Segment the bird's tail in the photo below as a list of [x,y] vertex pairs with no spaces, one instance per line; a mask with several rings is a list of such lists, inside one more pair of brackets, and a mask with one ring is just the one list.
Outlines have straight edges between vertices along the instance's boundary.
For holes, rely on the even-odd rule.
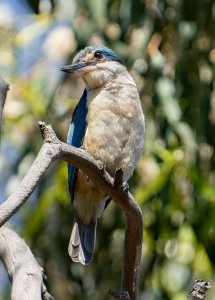
[[89,264],[92,260],[94,252],[95,247],[96,231],[96,224],[98,223],[93,223],[86,225],[82,222],[78,216],[76,216],[71,236],[68,249],[69,254],[74,262],[79,262],[84,265]]

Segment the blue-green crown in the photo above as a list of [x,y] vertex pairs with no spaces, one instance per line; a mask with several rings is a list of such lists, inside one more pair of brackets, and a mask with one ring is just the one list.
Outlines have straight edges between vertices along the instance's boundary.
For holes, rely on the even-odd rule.
[[87,55],[87,54],[91,53],[95,53],[95,52],[101,50],[105,60],[112,61],[116,61],[121,63],[122,64],[123,64],[122,60],[119,58],[115,52],[107,47],[100,45],[94,45],[92,46],[86,47],[82,50],[74,57],[73,62],[73,63],[77,63],[78,62],[82,59],[84,59]]

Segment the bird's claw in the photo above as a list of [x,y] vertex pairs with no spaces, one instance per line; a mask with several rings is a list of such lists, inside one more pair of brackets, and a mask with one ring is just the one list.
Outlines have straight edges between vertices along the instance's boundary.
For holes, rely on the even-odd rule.
[[122,184],[122,188],[125,193],[128,193],[129,189],[129,184],[128,183],[124,181]]
[[99,169],[103,174],[106,169],[106,166],[102,161],[98,160],[97,161]]

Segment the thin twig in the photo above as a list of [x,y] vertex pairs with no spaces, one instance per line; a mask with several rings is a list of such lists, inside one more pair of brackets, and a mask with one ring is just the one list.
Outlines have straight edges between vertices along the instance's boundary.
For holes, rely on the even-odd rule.
[[1,132],[2,118],[3,110],[5,102],[5,101],[9,87],[8,83],[0,76],[0,138],[1,136]]

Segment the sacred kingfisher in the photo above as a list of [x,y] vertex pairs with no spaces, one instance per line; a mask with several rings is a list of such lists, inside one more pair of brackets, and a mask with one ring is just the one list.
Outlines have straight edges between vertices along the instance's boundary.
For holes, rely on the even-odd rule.
[[[68,135],[68,143],[76,147],[82,147],[96,159],[102,161],[106,166],[107,170],[113,177],[117,168],[123,169],[124,180],[126,181],[131,177],[142,152],[144,145],[144,117],[138,92],[135,82],[128,72],[121,59],[110,49],[104,46],[89,46],[78,53],[74,58],[72,64],[61,69],[62,71],[80,76],[83,80],[85,84],[85,89],[81,98],[73,114]],[[69,245],[69,253],[73,261],[82,263],[84,265],[89,264],[92,260],[95,247],[96,230],[97,220],[101,215],[106,205],[107,197],[103,191],[99,190],[91,180],[80,170],[78,170],[69,164],[68,167],[68,177],[70,194],[75,208],[75,220]]]

